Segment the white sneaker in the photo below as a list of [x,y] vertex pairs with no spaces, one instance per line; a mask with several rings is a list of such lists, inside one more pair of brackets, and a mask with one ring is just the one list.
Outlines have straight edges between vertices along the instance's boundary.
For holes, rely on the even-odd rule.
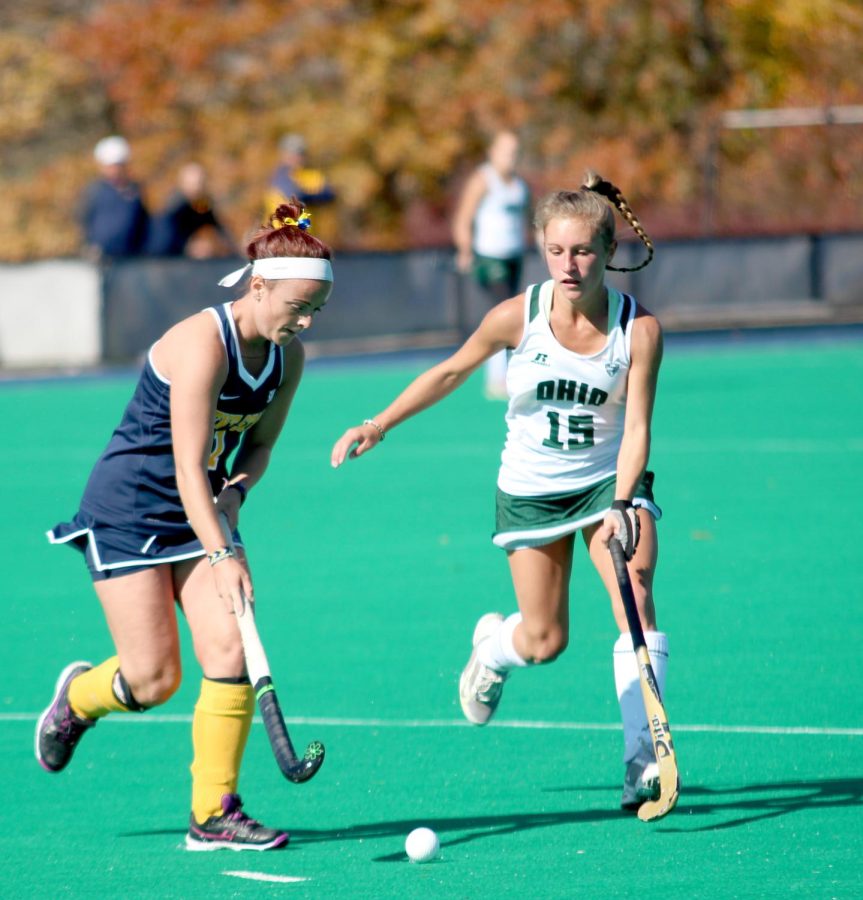
[[658,799],[660,792],[659,769],[652,750],[645,747],[631,760],[627,763],[621,802],[621,809],[636,811],[645,801]]
[[460,703],[465,717],[473,724],[484,725],[489,721],[498,706],[507,674],[497,672],[481,663],[477,657],[477,647],[481,641],[489,637],[505,619],[501,613],[489,613],[482,616],[476,624],[472,640],[473,650],[467,664],[460,677],[459,688]]

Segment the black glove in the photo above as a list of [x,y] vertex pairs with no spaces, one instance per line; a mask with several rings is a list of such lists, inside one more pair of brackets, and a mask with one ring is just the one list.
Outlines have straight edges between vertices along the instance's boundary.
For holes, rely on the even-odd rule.
[[611,506],[610,513],[617,521],[619,525],[619,530],[616,536],[620,543],[627,561],[632,559],[639,540],[639,521],[636,509],[629,500],[614,500]]

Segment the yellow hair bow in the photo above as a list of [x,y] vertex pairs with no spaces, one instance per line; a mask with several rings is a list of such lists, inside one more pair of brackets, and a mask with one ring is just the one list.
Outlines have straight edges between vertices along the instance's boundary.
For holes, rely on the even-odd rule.
[[304,207],[298,219],[287,217],[280,219],[274,215],[273,220],[279,224],[278,227],[294,226],[304,231],[308,230],[311,225],[311,215]]

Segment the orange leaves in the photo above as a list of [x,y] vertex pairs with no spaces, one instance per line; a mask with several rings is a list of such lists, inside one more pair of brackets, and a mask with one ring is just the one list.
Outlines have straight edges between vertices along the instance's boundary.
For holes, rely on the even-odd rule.
[[[0,35],[0,189],[15,202],[15,217],[0,212],[0,246],[7,257],[54,252],[57,241],[39,237],[45,221],[70,221],[69,196],[77,196],[92,173],[90,151],[97,138],[121,130],[132,144],[134,173],[146,183],[146,198],[157,209],[172,190],[178,165],[190,158],[202,159],[225,217],[238,235],[257,219],[281,134],[292,131],[306,136],[311,164],[326,169],[337,191],[341,244],[408,245],[430,234],[417,208],[445,210],[466,171],[481,160],[487,134],[500,126],[515,127],[523,137],[525,173],[537,190],[573,184],[590,165],[618,181],[633,202],[653,209],[694,210],[701,205],[711,128],[724,108],[861,102],[863,17],[858,0],[551,0],[528,3],[506,0],[248,0],[95,0],[62,20],[50,0],[27,0]],[[788,223],[800,208],[782,189],[810,158],[807,180],[826,198],[842,178],[842,196],[861,209],[862,176],[853,162],[863,153],[863,129],[848,128],[841,136],[819,130],[780,138],[757,132],[723,138],[719,147],[720,225],[731,228],[736,203]],[[62,252],[75,251],[77,236],[70,226]],[[762,202],[746,187],[752,180],[767,188]],[[60,171],[62,186],[49,183]]]

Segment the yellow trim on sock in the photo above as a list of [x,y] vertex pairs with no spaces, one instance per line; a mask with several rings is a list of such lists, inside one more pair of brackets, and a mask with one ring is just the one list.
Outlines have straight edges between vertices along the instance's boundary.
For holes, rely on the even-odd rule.
[[113,693],[112,684],[114,676],[119,668],[119,661],[116,655],[93,668],[75,677],[69,685],[68,696],[69,704],[74,714],[82,718],[93,719],[101,718],[111,712],[129,712],[128,708],[121,703]]
[[240,766],[255,707],[254,693],[251,685],[226,684],[203,678],[201,685],[201,691],[194,713],[192,730],[194,757],[191,767],[192,779],[192,812],[197,822],[203,823],[210,817],[222,814],[221,798],[225,794],[237,793]]

